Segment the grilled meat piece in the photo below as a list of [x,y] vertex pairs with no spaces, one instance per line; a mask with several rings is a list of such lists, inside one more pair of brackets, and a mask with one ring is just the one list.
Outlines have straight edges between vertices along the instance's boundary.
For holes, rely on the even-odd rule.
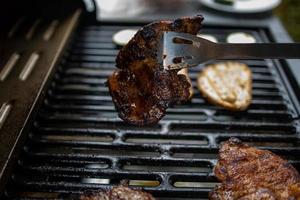
[[158,58],[158,45],[164,31],[172,31],[188,33],[195,35],[201,29],[202,16],[199,15],[194,17],[186,17],[178,19],[174,21],[161,21],[152,23],[141,28],[129,42],[120,51],[116,59],[116,65],[119,69],[114,71],[112,75],[108,79],[108,85],[113,101],[121,119],[131,124],[138,125],[144,125],[157,123],[165,114],[167,107],[171,104],[183,102],[188,100],[190,96],[190,84],[186,76],[182,74],[178,74],[179,70],[165,71],[162,62],[163,58]]
[[101,192],[95,193],[85,196],[84,195],[80,197],[80,200],[155,200],[153,196],[151,194],[144,192],[140,190],[134,190],[122,185],[119,186],[115,187],[112,188],[112,189],[105,192]]
[[210,194],[209,198],[212,200],[288,200],[300,200],[300,176],[293,166],[283,159],[271,152],[266,150],[260,150],[242,143],[239,139],[231,138],[230,140],[222,144],[219,153],[219,160],[214,171],[216,176],[223,184],[216,186]]
[[182,69],[177,73],[180,74],[185,75],[187,79],[190,84],[189,91],[189,99],[192,99],[192,95],[193,97],[194,92],[191,79],[189,76],[188,68],[184,68]]

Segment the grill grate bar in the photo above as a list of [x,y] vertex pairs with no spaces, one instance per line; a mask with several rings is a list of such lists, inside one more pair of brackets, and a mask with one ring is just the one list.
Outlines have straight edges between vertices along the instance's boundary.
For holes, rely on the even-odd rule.
[[[169,109],[166,115],[156,126],[138,127],[127,125],[118,118],[106,85],[107,78],[115,68],[115,58],[120,48],[112,42],[111,37],[116,31],[127,28],[138,28],[134,26],[84,25],[78,31],[74,40],[49,87],[46,97],[32,128],[28,139],[11,180],[12,187],[7,189],[7,196],[13,199],[44,199],[71,198],[73,193],[76,197],[84,191],[103,189],[119,184],[121,180],[128,179],[131,187],[142,187],[160,199],[207,199],[207,194],[217,182],[212,172],[217,160],[218,146],[221,142],[231,137],[238,137],[245,142],[262,149],[270,150],[287,159],[298,169],[300,169],[299,127],[295,119],[295,111],[275,64],[268,60],[240,61],[249,65],[253,73],[253,100],[248,111],[236,113],[227,111],[219,107],[208,104],[195,87],[193,99],[189,102],[181,105],[176,105]],[[227,34],[237,31],[225,27],[221,29],[207,27],[206,33],[215,35],[220,42],[224,42]],[[240,29],[252,35],[259,41],[263,41],[260,29]],[[205,66],[201,65],[188,71],[195,86],[199,71]]]

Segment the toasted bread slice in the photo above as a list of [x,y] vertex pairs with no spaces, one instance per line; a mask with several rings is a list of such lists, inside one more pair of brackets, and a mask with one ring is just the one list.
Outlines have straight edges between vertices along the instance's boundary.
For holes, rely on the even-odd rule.
[[251,102],[252,96],[252,72],[246,64],[235,62],[225,62],[209,65],[202,70],[199,74],[197,80],[197,85],[202,94],[207,100],[213,104],[224,107],[226,109],[233,111],[241,111],[246,110]]

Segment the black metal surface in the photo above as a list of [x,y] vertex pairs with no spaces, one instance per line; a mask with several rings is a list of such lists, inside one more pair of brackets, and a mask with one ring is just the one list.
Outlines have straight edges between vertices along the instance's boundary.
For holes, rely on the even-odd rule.
[[[52,82],[43,105],[30,132],[28,140],[12,175],[3,198],[14,199],[40,199],[73,198],[85,191],[111,187],[118,184],[121,180],[128,179],[131,186],[141,186],[159,199],[207,199],[207,194],[217,182],[213,175],[212,170],[217,158],[218,144],[232,136],[238,137],[244,141],[258,147],[271,150],[287,159],[300,171],[299,125],[297,112],[290,94],[284,81],[286,77],[281,72],[279,63],[269,60],[242,61],[249,65],[253,73],[253,100],[251,106],[246,112],[232,113],[206,103],[196,88],[194,96],[191,102],[168,109],[167,115],[162,119],[158,125],[140,128],[126,125],[118,118],[105,84],[107,77],[114,69],[114,60],[118,50],[111,40],[113,33],[129,26],[100,25],[85,25],[79,29],[71,47],[67,52]],[[208,25],[202,30],[217,37],[220,42],[224,42],[227,34],[237,31],[244,31],[250,33],[259,41],[268,42],[265,32],[260,29],[242,29],[218,28]],[[203,66],[190,69],[190,76],[194,85],[198,73]],[[147,181],[142,183],[136,180]]]
[[79,19],[81,9],[73,10],[67,9],[63,16],[59,11],[56,17],[46,17],[39,13],[26,13],[18,13],[18,19],[10,19],[0,32],[0,108],[7,108],[0,111],[0,194],[3,189],[7,179],[11,172],[11,168],[27,135],[20,133],[24,130],[27,133],[26,124],[32,123],[33,109],[35,105],[39,105],[39,97],[43,97],[43,89],[47,83],[48,79],[54,72],[54,67],[59,63],[62,53]]

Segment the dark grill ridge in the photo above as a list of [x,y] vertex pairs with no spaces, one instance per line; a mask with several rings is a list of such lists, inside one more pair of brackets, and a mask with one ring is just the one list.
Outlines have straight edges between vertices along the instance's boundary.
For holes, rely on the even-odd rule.
[[[196,87],[194,96],[191,102],[170,108],[165,116],[158,125],[145,127],[136,127],[125,124],[118,118],[105,83],[108,75],[114,70],[114,59],[118,52],[117,48],[111,39],[115,32],[129,26],[95,25],[87,25],[79,28],[71,46],[66,53],[65,59],[59,67],[50,87],[46,98],[35,121],[28,139],[21,156],[6,190],[6,197],[10,199],[43,199],[72,198],[85,191],[106,188],[119,184],[121,180],[129,180],[129,184],[134,187],[142,187],[160,199],[207,199],[208,193],[217,182],[212,173],[213,167],[216,162],[219,143],[233,136],[241,139],[245,142],[261,148],[270,150],[289,160],[300,171],[300,150],[296,122],[294,121],[295,111],[285,87],[278,73],[275,62],[268,60],[241,61],[250,66],[253,73],[253,100],[249,109],[245,112],[233,113],[207,103],[201,96]],[[216,36],[220,42],[225,42],[226,35],[236,30],[207,27],[204,32]],[[199,71],[203,66],[199,66],[190,70],[190,76],[194,85]],[[255,36],[258,41],[263,41],[261,30],[242,30]]]

